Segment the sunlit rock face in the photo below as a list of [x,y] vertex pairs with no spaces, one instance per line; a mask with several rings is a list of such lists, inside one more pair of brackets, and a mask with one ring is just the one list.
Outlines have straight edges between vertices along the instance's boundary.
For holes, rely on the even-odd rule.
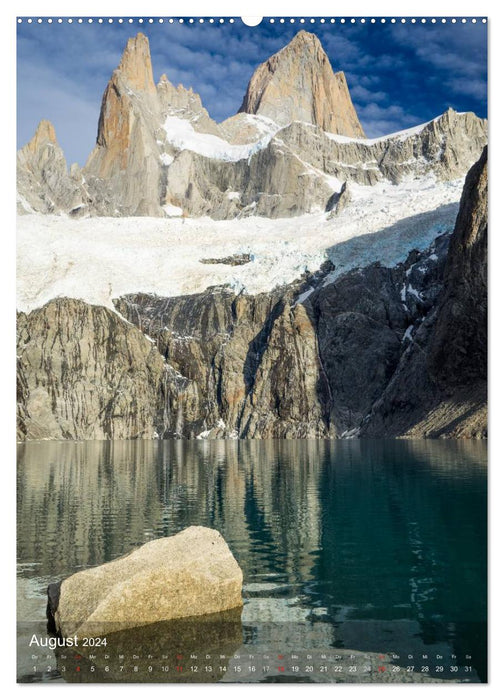
[[265,116],[283,126],[295,121],[307,122],[319,126],[325,131],[351,137],[361,137],[365,136],[352,103],[344,73],[334,73],[329,60],[317,36],[305,31],[300,31],[289,44],[258,67],[250,80],[240,111]]
[[56,299],[30,314],[19,314],[17,324],[20,355],[18,359],[19,437],[33,439],[101,439],[154,438],[158,398],[165,371],[163,359],[145,336],[108,309],[90,305],[75,299]]

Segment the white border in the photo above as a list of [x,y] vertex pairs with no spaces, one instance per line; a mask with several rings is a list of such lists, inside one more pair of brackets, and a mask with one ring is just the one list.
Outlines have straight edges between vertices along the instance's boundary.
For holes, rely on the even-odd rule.
[[14,389],[15,350],[15,278],[14,279],[15,241],[15,16],[238,16],[249,15],[299,17],[308,9],[311,17],[350,16],[352,13],[355,17],[389,16],[468,17],[489,15],[490,63],[496,76],[501,72],[497,66],[503,66],[504,29],[502,24],[502,9],[496,3],[459,0],[457,3],[425,1],[406,8],[404,2],[350,2],[345,8],[342,3],[313,1],[302,3],[258,0],[251,3],[217,0],[212,3],[190,0],[176,3],[150,2],[148,5],[127,0],[123,2],[19,2],[3,15],[0,44],[4,68],[2,86],[4,96],[2,112],[2,213],[6,220],[3,229],[3,258],[2,280],[3,328],[7,330],[0,344],[2,376],[1,412],[4,441],[10,445],[2,465],[5,474],[2,492],[5,501],[2,506],[4,580],[3,604],[8,613],[0,638],[2,645],[2,687],[16,697],[34,692],[38,697],[64,693],[91,693],[97,697],[116,695],[136,697],[138,693],[178,697],[202,693],[205,698],[220,697],[223,694],[286,694],[300,697],[317,687],[316,693],[358,696],[366,692],[385,699],[390,694],[403,697],[403,692],[414,694],[427,691],[445,696],[462,693],[484,692],[492,696],[503,691],[500,623],[502,621],[502,560],[497,556],[502,548],[499,536],[502,527],[502,507],[497,494],[502,494],[503,451],[499,434],[503,418],[500,397],[503,387],[504,364],[498,355],[502,347],[502,321],[499,302],[502,299],[504,229],[499,223],[503,217],[500,210],[503,122],[502,90],[497,76],[495,90],[490,93],[490,231],[491,231],[490,283],[491,299],[491,431],[494,437],[490,441],[492,546],[491,570],[490,685],[487,687],[474,685],[107,685],[107,686],[55,684],[15,685],[15,440]]

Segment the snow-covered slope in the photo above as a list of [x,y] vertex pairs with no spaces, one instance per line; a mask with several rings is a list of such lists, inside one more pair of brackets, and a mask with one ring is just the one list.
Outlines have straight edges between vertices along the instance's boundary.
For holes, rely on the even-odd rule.
[[[393,185],[387,182],[370,187],[350,185],[350,202],[336,218],[321,213],[276,220],[258,217],[227,221],[215,221],[208,218],[186,219],[179,217],[164,219],[146,217],[74,219],[64,216],[25,215],[18,218],[18,310],[29,311],[58,296],[68,296],[113,308],[112,299],[127,293],[146,292],[169,296],[199,292],[213,285],[230,285],[235,289],[255,294],[292,281],[307,271],[315,272],[328,257],[336,266],[328,281],[345,271],[377,261],[391,267],[405,258],[412,248],[423,249],[440,233],[454,227],[463,181],[440,182],[433,177]],[[239,265],[201,263],[202,259],[218,259],[248,252],[251,262]]]
[[[271,121],[271,126],[259,140],[244,144],[232,144],[213,134],[202,133],[195,130],[193,126],[188,120],[174,116],[166,116],[163,126],[166,135],[165,141],[179,151],[188,150],[209,158],[231,162],[250,158],[253,154],[266,147],[274,134],[281,128]],[[263,126],[265,121],[256,120]],[[164,164],[169,165],[165,156]]]
[[[325,136],[338,143],[355,143],[361,145],[365,145],[369,146],[386,141],[393,140],[403,141],[412,136],[420,134],[429,124],[438,122],[444,116],[441,114],[430,121],[422,123],[418,125],[379,137],[373,138],[356,138],[328,132],[325,132]],[[457,113],[460,115],[466,114],[464,112]]]

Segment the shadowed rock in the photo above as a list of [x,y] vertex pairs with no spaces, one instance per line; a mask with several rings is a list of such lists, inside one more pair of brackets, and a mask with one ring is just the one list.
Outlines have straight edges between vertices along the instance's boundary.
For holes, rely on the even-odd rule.
[[413,341],[403,354],[389,385],[364,423],[362,434],[367,437],[391,437],[402,435],[409,437],[485,437],[487,428],[487,148],[467,174],[459,211],[446,262],[443,286],[438,303],[422,320],[413,337]]

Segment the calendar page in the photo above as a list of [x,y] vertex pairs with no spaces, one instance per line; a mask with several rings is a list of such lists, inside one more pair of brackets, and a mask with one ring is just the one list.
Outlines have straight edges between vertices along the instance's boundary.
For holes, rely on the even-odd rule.
[[26,16],[17,18],[17,679],[19,683],[487,683],[487,19],[479,16],[303,16],[248,17]]

